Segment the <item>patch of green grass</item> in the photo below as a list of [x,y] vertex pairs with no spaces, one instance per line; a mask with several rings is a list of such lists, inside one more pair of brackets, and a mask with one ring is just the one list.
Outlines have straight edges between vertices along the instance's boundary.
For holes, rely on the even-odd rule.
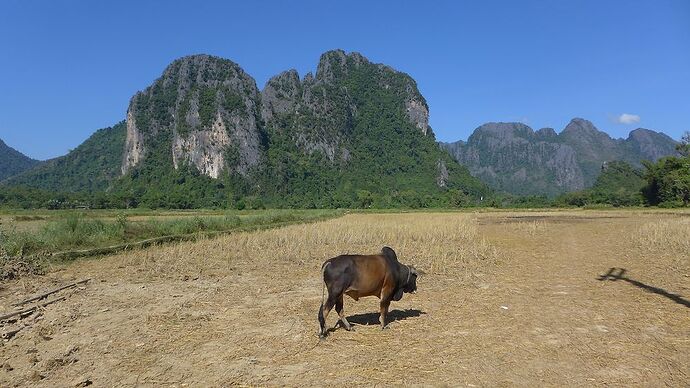
[[168,236],[181,236],[204,232],[221,232],[244,228],[267,227],[282,223],[305,222],[339,215],[343,212],[336,210],[264,210],[262,211],[229,211],[224,214],[204,215],[204,213],[173,218],[169,215],[153,216],[144,220],[130,220],[130,214],[123,212],[116,214],[109,214],[107,218],[102,216],[92,217],[86,212],[74,212],[61,214],[37,231],[20,231],[16,230],[0,231],[0,249],[10,257],[69,251],[82,249],[101,248],[119,244],[130,243],[153,238]]

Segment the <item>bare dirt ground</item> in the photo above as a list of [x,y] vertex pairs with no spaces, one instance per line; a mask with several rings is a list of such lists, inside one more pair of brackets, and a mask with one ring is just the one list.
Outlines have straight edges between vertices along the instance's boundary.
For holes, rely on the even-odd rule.
[[[0,345],[0,386],[139,386],[320,385],[577,386],[690,386],[690,216],[679,214],[650,214],[639,212],[578,212],[519,213],[367,214],[261,232],[240,233],[209,240],[153,248],[57,266],[46,275],[0,284],[0,312],[12,311],[11,303],[70,281],[91,277],[85,287],[60,292],[67,298],[21,320],[0,325],[0,332],[25,327]],[[377,298],[345,301],[345,312],[356,331],[334,330],[326,340],[318,340],[316,315],[321,299],[320,264],[337,253],[373,253],[385,245],[395,248],[401,261],[428,272],[418,281],[419,292],[391,305],[394,320],[384,332],[378,327]],[[330,314],[329,324],[335,324],[336,313]]]

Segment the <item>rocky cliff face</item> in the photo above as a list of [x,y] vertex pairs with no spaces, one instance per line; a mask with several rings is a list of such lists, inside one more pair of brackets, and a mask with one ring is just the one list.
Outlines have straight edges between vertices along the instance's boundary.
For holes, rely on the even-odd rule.
[[321,56],[315,77],[308,73],[302,80],[295,70],[286,71],[270,79],[260,94],[255,81],[233,62],[219,58],[203,55],[185,57],[173,62],[153,85],[133,97],[127,113],[127,136],[121,171],[126,174],[152,155],[167,157],[176,169],[183,164],[191,165],[207,176],[217,179],[224,170],[245,175],[262,160],[262,140],[272,131],[283,131],[305,154],[320,152],[332,162],[347,162],[351,156],[349,140],[359,113],[355,95],[361,81],[373,82],[373,86],[399,98],[401,111],[405,112],[407,119],[425,136],[430,134],[427,104],[417,89],[414,80],[407,75],[380,64],[373,64],[358,53],[347,54],[340,49],[325,53]]
[[447,143],[441,144],[459,162],[466,165],[473,174],[496,188],[515,194],[536,194],[555,195],[563,192],[580,190],[593,184],[600,172],[602,164],[608,161],[623,160],[639,167],[642,160],[655,160],[663,156],[675,154],[675,141],[663,134],[643,129],[632,131],[627,139],[613,139],[586,120],[577,118],[571,121],[559,135],[552,128],[544,128],[535,132],[529,127],[520,123],[489,123],[478,127],[466,142]]
[[206,55],[195,55],[182,58],[173,62],[153,85],[133,97],[127,113],[127,135],[121,173],[125,174],[149,157],[163,157],[177,169],[182,164],[192,165],[203,174],[216,179],[225,168],[245,175],[252,166],[259,164],[260,152],[260,96],[254,80],[236,64],[228,60]]
[[345,144],[352,131],[360,112],[358,108],[361,102],[357,97],[357,91],[364,86],[359,83],[366,80],[374,83],[367,86],[389,91],[400,97],[400,109],[405,112],[407,119],[424,135],[429,134],[430,128],[428,123],[429,113],[426,102],[419,92],[413,79],[385,65],[371,63],[359,53],[346,54],[343,50],[332,50],[321,55],[315,77],[309,72],[302,81],[295,70],[286,71],[270,79],[262,92],[262,117],[268,128],[279,130],[286,127],[291,129],[291,136],[301,149],[308,153],[321,152],[332,161],[349,159],[350,152]]
[[643,160],[647,160],[654,161],[662,157],[675,154],[677,142],[665,134],[647,129],[639,128],[630,132],[629,137],[624,141],[631,155],[636,155]]

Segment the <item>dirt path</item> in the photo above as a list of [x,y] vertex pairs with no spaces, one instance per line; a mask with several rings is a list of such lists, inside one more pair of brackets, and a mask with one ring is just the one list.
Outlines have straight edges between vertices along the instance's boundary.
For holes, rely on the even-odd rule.
[[[690,385],[690,272],[687,255],[652,253],[630,241],[642,223],[658,220],[659,216],[609,212],[593,214],[546,214],[492,213],[471,216],[474,229],[500,252],[497,265],[472,268],[468,277],[436,268],[419,281],[419,292],[392,305],[395,320],[385,332],[377,327],[377,300],[369,298],[345,303],[348,320],[356,325],[354,333],[336,329],[324,342],[317,339],[316,311],[322,294],[318,271],[321,261],[351,245],[357,249],[391,240],[401,247],[401,260],[427,263],[444,252],[464,249],[460,241],[432,240],[446,219],[430,214],[428,230],[414,229],[399,243],[395,233],[364,233],[372,240],[358,241],[342,225],[354,224],[353,230],[361,229],[359,217],[369,217],[363,225],[384,217],[402,229],[410,219],[388,215],[347,216],[344,220],[288,228],[296,234],[265,232],[141,251],[98,260],[81,261],[39,278],[26,279],[0,290],[0,307],[6,311],[10,302],[69,280],[90,276],[95,279],[82,290],[72,291],[67,300],[47,308],[25,329],[0,347],[0,385],[71,386],[91,380],[96,386],[341,385],[561,386],[606,385],[685,386]],[[627,269],[621,280],[597,280],[612,267]],[[286,248],[279,258],[264,241],[270,235]],[[242,250],[264,253],[254,257],[236,257],[229,251]],[[333,239],[318,234],[334,227]],[[429,247],[416,254],[414,246]]]

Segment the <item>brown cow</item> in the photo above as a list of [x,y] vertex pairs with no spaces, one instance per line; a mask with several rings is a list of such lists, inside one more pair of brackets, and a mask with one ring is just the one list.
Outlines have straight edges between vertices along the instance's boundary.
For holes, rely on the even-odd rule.
[[324,322],[334,305],[340,319],[347,330],[353,330],[344,314],[343,307],[343,295],[346,294],[355,300],[367,296],[376,296],[380,298],[380,321],[382,329],[386,327],[386,317],[391,300],[399,301],[405,293],[413,293],[417,290],[416,281],[418,275],[416,269],[412,266],[404,265],[399,262],[393,249],[385,246],[380,254],[370,255],[342,255],[327,260],[322,266],[322,272],[324,283],[324,288],[328,288],[328,299],[324,302],[324,292],[322,292],[322,303],[318,315],[320,326],[320,337],[324,338],[327,333]]

